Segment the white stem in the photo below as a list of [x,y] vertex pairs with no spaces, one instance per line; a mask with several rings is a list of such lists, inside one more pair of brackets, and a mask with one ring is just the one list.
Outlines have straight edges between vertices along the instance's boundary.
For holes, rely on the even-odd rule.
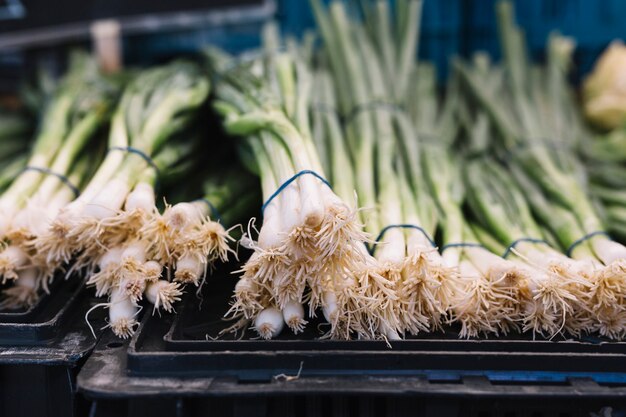
[[626,259],[626,246],[602,236],[597,236],[592,239],[592,244],[594,252],[605,265],[608,265],[616,261]]
[[283,232],[289,232],[295,227],[299,226],[303,223],[301,216],[302,208],[300,194],[300,188],[296,182],[290,184],[287,188],[283,190],[280,196],[278,197],[280,210],[281,227]]
[[194,285],[198,285],[200,278],[204,272],[204,264],[196,256],[190,255],[186,255],[178,259],[176,263],[176,267],[175,276],[176,280],[180,281],[184,283],[193,283]]
[[71,226],[76,224],[79,221],[83,214],[86,204],[83,200],[75,200],[64,206],[66,207],[61,208],[55,219],[62,224]]
[[132,302],[130,298],[125,292],[119,288],[114,290],[111,296],[109,311],[109,323],[113,331],[118,337],[127,338],[133,334],[137,322],[135,318],[139,311],[139,308]]
[[154,189],[152,185],[144,182],[139,182],[134,188],[132,192],[131,191],[126,199],[124,207],[126,211],[131,211],[137,209],[147,212],[151,211],[155,207],[156,199]]
[[25,265],[28,261],[28,254],[21,248],[17,246],[13,245],[8,245],[0,254],[0,260],[2,263],[6,263],[14,268],[18,268]]
[[[327,211],[331,207],[339,205],[347,206],[347,203],[340,198],[331,188],[325,185],[320,185],[320,193],[321,193],[325,208]],[[355,200],[356,203],[356,197]]]
[[324,215],[324,207],[320,192],[320,180],[310,175],[304,175],[298,178],[300,188],[301,206],[300,219],[302,223],[310,227],[317,227],[323,221]]
[[386,231],[382,241],[377,244],[375,253],[375,257],[381,262],[386,263],[390,263],[394,265],[401,265],[405,257],[405,242],[403,230],[398,228],[393,228]]
[[10,207],[0,207],[0,237],[5,236],[7,232],[11,229],[14,218],[17,212],[15,205]]
[[328,290],[323,293],[322,298],[322,310],[325,320],[330,323],[333,323],[338,313],[337,298],[335,292],[330,290]]
[[111,179],[105,186],[84,208],[84,215],[88,217],[100,220],[105,218],[114,216],[121,208],[130,190],[128,183],[119,179]]
[[156,305],[159,299],[160,289],[161,291],[162,286],[169,283],[168,281],[158,280],[158,281],[148,284],[146,288],[145,294],[146,298],[151,304]]
[[145,295],[149,302],[153,304],[155,309],[161,309],[161,308],[167,312],[173,311],[173,303],[180,300],[182,293],[178,283],[174,283],[163,280],[157,280],[157,281],[149,283],[145,291]]
[[444,265],[448,267],[458,267],[462,261],[464,249],[463,247],[449,247],[441,254],[443,261]]
[[136,241],[125,247],[122,253],[121,257],[123,261],[130,258],[140,263],[144,263],[146,261],[147,251],[147,243],[142,241]]
[[115,247],[110,249],[101,256],[98,262],[98,265],[101,270],[103,270],[109,266],[109,265],[120,264],[122,259],[122,255],[125,250],[121,247]]
[[156,280],[160,278],[163,270],[163,266],[157,261],[152,260],[144,263],[143,267],[145,275],[146,275],[146,279],[150,280]]
[[479,270],[475,266],[472,262],[467,259],[461,259],[458,266],[459,270],[462,280],[475,280],[480,278],[481,274]]
[[37,290],[39,282],[38,277],[38,271],[36,267],[30,267],[18,271],[18,278],[15,284],[25,288],[27,288],[33,291]]
[[165,220],[169,226],[176,230],[181,231],[192,225],[199,224],[203,218],[208,213],[208,209],[205,203],[201,202],[181,202],[183,203],[178,203],[173,206],[164,213]]
[[282,313],[275,307],[265,309],[259,313],[254,322],[254,328],[262,338],[267,339],[273,338],[279,335],[284,327],[284,323]]
[[381,333],[384,334],[387,339],[393,341],[402,340],[402,339],[396,330],[389,327],[387,323],[382,323]]
[[61,207],[67,203],[67,201],[54,199],[52,201],[46,202],[39,201],[39,202],[31,200],[24,209],[23,209],[15,216],[12,228],[17,230],[24,229],[34,236],[41,236],[46,232],[54,219],[57,215]]
[[511,263],[499,256],[482,247],[476,247],[468,246],[464,248],[467,256],[476,268],[485,274],[487,270],[493,268],[504,269],[514,267]]
[[304,318],[304,309],[301,303],[294,301],[290,301],[285,304],[282,310],[282,313],[284,321],[288,326],[291,329],[296,333],[304,331],[304,326],[306,322]]
[[263,224],[260,231],[259,230],[258,243],[259,247],[263,249],[268,249],[280,246],[285,236],[283,232],[284,230],[282,223],[283,219],[279,210],[279,205],[277,200],[274,200],[266,207],[264,213]]

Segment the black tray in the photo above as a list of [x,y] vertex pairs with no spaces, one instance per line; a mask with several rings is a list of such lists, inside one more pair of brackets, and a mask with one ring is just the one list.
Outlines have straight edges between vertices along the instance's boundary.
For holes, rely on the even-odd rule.
[[[97,343],[83,318],[86,311],[97,302],[84,287],[81,279],[57,280],[49,295],[43,295],[36,305],[26,310],[18,311],[5,311],[0,314],[0,416],[49,416],[68,417],[85,414],[86,406],[83,400],[76,397],[76,375],[80,366]],[[90,321],[98,335],[104,324],[104,312],[100,310],[90,314]]]
[[75,305],[83,289],[81,281],[77,279],[67,280],[57,279],[50,288],[50,294],[42,294],[36,303],[27,309],[13,310],[0,310],[0,346],[7,345],[41,345],[56,337],[61,328],[61,322]]
[[[182,410],[180,415],[208,415],[203,407],[216,403],[228,411],[225,415],[346,415],[361,415],[361,407],[384,410],[370,415],[404,415],[390,405],[389,400],[401,396],[428,398],[429,410],[441,410],[431,415],[490,415],[491,403],[501,401],[503,410],[564,410],[563,417],[573,410],[597,411],[604,405],[622,406],[626,398],[626,343],[610,342],[593,337],[577,340],[534,340],[528,335],[512,335],[506,338],[483,340],[459,340],[455,329],[391,343],[372,341],[340,341],[318,340],[317,323],[310,323],[304,335],[295,336],[286,329],[278,339],[269,341],[249,339],[255,335],[249,331],[241,341],[231,335],[212,340],[229,323],[222,320],[235,279],[222,272],[209,279],[201,299],[192,294],[186,297],[177,315],[154,316],[146,313],[136,334],[130,341],[121,342],[107,332],[78,376],[78,387],[92,402],[93,416],[126,415],[140,416],[154,404],[160,409]],[[337,401],[350,410],[347,414],[332,414]],[[529,398],[542,398],[553,402],[528,402]],[[283,413],[277,404],[286,404],[289,412]],[[256,402],[244,397],[263,397]],[[449,405],[450,413],[443,412]]]
[[320,340],[324,323],[314,321],[308,324],[306,333],[295,336],[286,328],[278,338],[269,341],[256,339],[254,331],[248,330],[242,338],[231,334],[215,339],[221,330],[230,324],[221,318],[228,307],[229,296],[234,279],[223,276],[211,279],[202,298],[189,293],[178,315],[168,315],[160,320],[147,314],[142,322],[136,337],[130,342],[128,352],[128,372],[132,375],[157,375],[163,372],[163,355],[170,354],[167,365],[178,374],[216,376],[227,375],[243,380],[269,380],[276,374],[297,372],[302,362],[301,375],[398,375],[430,374],[441,380],[459,379],[461,375],[489,373],[490,377],[500,380],[541,380],[562,381],[569,376],[590,377],[599,382],[614,383],[626,383],[626,343],[611,342],[594,337],[575,340],[533,340],[531,335],[510,335],[505,338],[473,340],[458,339],[458,329],[448,327],[445,332],[427,334],[401,341],[387,343],[383,341],[342,341]]

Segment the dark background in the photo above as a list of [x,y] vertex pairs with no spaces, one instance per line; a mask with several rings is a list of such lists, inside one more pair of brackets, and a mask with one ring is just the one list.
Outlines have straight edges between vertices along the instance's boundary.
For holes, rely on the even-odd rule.
[[[90,22],[104,18],[120,18],[120,22],[135,22],[124,29],[124,62],[129,65],[145,65],[162,61],[179,54],[195,53],[205,44],[215,44],[234,52],[259,45],[258,33],[263,20],[275,17],[286,32],[300,34],[314,24],[307,0],[100,0],[91,1],[70,0],[0,0],[0,92],[12,89],[21,75],[43,60],[50,66],[63,61],[63,49],[78,46],[90,47],[88,29]],[[611,40],[626,37],[626,0],[514,0],[518,23],[525,29],[529,50],[535,59],[541,59],[546,38],[551,30],[557,30],[576,39],[574,81],[578,81],[591,67],[596,58]],[[424,0],[419,56],[436,64],[441,80],[446,79],[449,57],[456,55],[467,57],[477,50],[486,50],[498,60],[499,54],[494,8],[496,0]],[[40,33],[39,41],[3,48],[3,44],[29,33]],[[23,5],[24,17],[5,20],[7,6]],[[214,23],[208,16],[226,10],[236,13],[226,22]],[[258,6],[259,14],[236,14],[242,5],[248,10],[254,5]],[[56,39],[65,27],[82,28],[67,36]]]

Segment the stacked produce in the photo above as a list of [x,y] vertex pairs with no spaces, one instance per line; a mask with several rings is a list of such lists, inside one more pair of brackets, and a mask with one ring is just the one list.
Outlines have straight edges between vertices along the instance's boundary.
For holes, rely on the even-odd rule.
[[[585,110],[594,127],[587,124],[567,81],[574,45],[572,40],[553,33],[548,39],[545,65],[528,61],[521,30],[514,25],[511,3],[500,2],[497,8],[504,62],[497,66],[481,53],[469,61],[456,60],[443,95],[438,94],[435,70],[430,64],[416,61],[421,1],[410,0],[363,2],[361,17],[352,13],[342,1],[311,1],[321,41],[282,39],[274,25],[264,28],[262,48],[236,57],[212,48],[205,53],[214,91],[211,103],[246,168],[259,177],[264,201],[260,226],[251,218],[239,242],[249,252],[241,263],[228,316],[235,322],[223,332],[252,328],[264,339],[277,337],[286,325],[295,335],[305,331],[317,314],[327,321],[323,338],[396,340],[452,325],[462,338],[524,332],[549,338],[595,332],[619,340],[626,335],[626,248],[608,235],[626,236],[626,155],[619,86],[612,92],[620,45],[614,45],[584,86]],[[237,170],[220,168],[218,152],[207,151],[199,116],[208,112],[209,78],[195,63],[180,61],[112,78],[101,75],[90,60],[79,56],[53,92],[27,162],[17,156],[26,149],[18,140],[0,139],[7,143],[0,153],[0,232],[6,245],[0,253],[0,274],[5,285],[3,309],[31,305],[57,274],[82,276],[109,309],[109,325],[118,337],[133,334],[144,297],[158,310],[171,312],[187,287],[200,287],[213,264],[235,258],[233,226],[257,202],[254,181]],[[6,137],[21,133],[19,121],[0,118]],[[171,183],[173,190],[163,192],[163,206],[157,196],[160,185]],[[181,181],[196,174],[196,186],[182,187]],[[614,129],[601,135],[593,132],[598,126]]]
[[[158,309],[172,311],[174,302],[180,300],[185,284],[200,286],[207,271],[217,260],[226,261],[233,251],[229,245],[234,240],[222,224],[223,219],[234,221],[250,203],[255,194],[248,191],[248,198],[235,201],[236,193],[245,192],[253,185],[240,175],[219,176],[216,169],[205,174],[203,198],[171,205],[166,200],[164,210],[157,209],[156,186],[189,172],[198,163],[191,158],[200,143],[196,121],[209,92],[209,81],[197,65],[187,62],[177,62],[131,74],[117,105],[116,98],[121,84],[99,74],[91,61],[83,56],[61,83],[44,115],[44,120],[27,168],[12,183],[1,197],[3,210],[3,233],[7,246],[0,256],[4,280],[13,280],[15,285],[5,290],[4,309],[31,305],[58,272],[86,277],[88,285],[94,286],[97,296],[109,296],[109,325],[117,336],[128,337],[134,330],[143,295]],[[95,142],[110,124],[108,144]]]
[[[250,226],[244,243],[255,252],[242,269],[231,312],[238,319],[237,329],[250,323],[265,338],[278,336],[285,322],[296,334],[305,327],[304,303],[312,317],[320,307],[331,327],[328,336],[394,339],[438,328],[443,322],[460,322],[460,336],[527,331],[550,337],[564,331],[577,334],[599,330],[602,335],[621,337],[621,246],[607,238],[587,188],[584,170],[574,150],[587,133],[565,80],[571,45],[567,39],[555,36],[549,41],[548,65],[531,69],[522,50],[522,36],[512,24],[508,3],[499,6],[507,66],[493,68],[483,56],[472,65],[460,63],[442,101],[438,100],[432,67],[414,62],[420,2],[397,2],[395,16],[384,1],[364,9],[365,22],[350,18],[342,2],[334,2],[326,9],[316,1],[312,2],[323,43],[318,52],[289,40],[285,51],[275,30],[266,30],[264,52],[238,59],[211,52],[212,68],[218,79],[216,108],[222,113],[227,131],[246,137],[244,146],[255,156],[256,171],[262,178],[265,199],[263,225],[255,242]],[[342,240],[326,234],[331,212],[343,211]],[[314,211],[309,202],[321,213],[320,188],[342,210],[328,209],[314,220],[306,215]],[[359,210],[346,206],[329,193],[329,184],[343,201],[356,200]],[[573,142],[562,151],[558,148],[566,135]],[[440,230],[440,252],[433,237]],[[369,243],[371,256],[362,249]]]
[[[573,48],[572,40],[554,34],[549,38],[547,50],[547,64],[543,67],[532,67],[525,54],[521,32],[512,22],[512,11],[510,3],[499,3],[498,10],[505,61],[505,69],[479,68],[472,70],[463,65],[458,66],[470,96],[488,115],[493,127],[492,139],[489,146],[513,176],[514,180],[494,164],[488,163],[478,168],[468,167],[467,181],[475,183],[475,190],[493,194],[500,188],[500,202],[518,201],[511,192],[524,196],[544,230],[532,226],[531,218],[523,214],[519,205],[506,218],[493,209],[495,197],[482,196],[481,192],[470,193],[469,199],[492,234],[509,247],[515,256],[543,272],[539,285],[532,285],[546,300],[544,314],[550,323],[561,317],[562,326],[555,328],[546,324],[539,325],[550,334],[563,327],[575,334],[585,331],[598,331],[603,335],[622,338],[624,330],[624,259],[626,247],[609,238],[591,197],[584,168],[574,150],[587,134],[574,103],[573,95],[565,80]],[[553,236],[556,244],[565,254],[552,250],[546,243],[546,234]],[[520,226],[512,228],[515,218]],[[489,172],[486,167],[494,167],[496,171]]]
[[109,324],[116,335],[126,337],[132,334],[140,308],[139,302],[144,296],[156,307],[170,312],[182,294],[182,286],[189,284],[199,286],[207,269],[217,260],[225,261],[230,251],[228,243],[231,239],[222,225],[211,218],[212,202],[203,199],[166,206],[162,213],[156,208],[156,182],[183,166],[194,150],[194,121],[209,92],[209,83],[197,66],[187,62],[174,63],[141,72],[128,84],[112,119],[107,156],[84,192],[55,219],[47,234],[40,239],[38,248],[54,262],[68,262],[73,259],[72,269],[87,271],[88,284],[96,286],[96,295],[109,295]]
[[264,200],[262,225],[257,234],[252,221],[243,242],[254,253],[242,267],[242,275],[235,288],[235,299],[230,313],[241,319],[234,328],[246,326],[250,321],[261,337],[270,338],[279,334],[285,322],[295,333],[302,331],[307,322],[303,304],[307,304],[309,314],[314,316],[319,307],[331,325],[330,336],[348,338],[353,336],[372,338],[379,334],[384,321],[382,304],[386,302],[384,294],[393,295],[377,261],[367,253],[366,237],[358,220],[357,210],[336,195],[328,184],[312,139],[308,111],[313,77],[305,63],[295,54],[277,51],[273,46],[274,36],[270,28],[266,36],[267,49],[261,56],[240,62],[217,52],[209,53],[212,69],[217,76],[215,108],[223,115],[226,131],[245,137],[244,143],[261,178]]
[[[384,275],[394,290],[385,337],[393,339],[405,334],[416,334],[421,331],[430,331],[439,327],[451,302],[452,291],[457,275],[455,269],[446,266],[432,239],[437,225],[437,214],[434,202],[429,192],[422,159],[427,153],[416,127],[425,129],[430,115],[435,116],[437,111],[425,94],[419,98],[424,102],[414,103],[407,87],[420,78],[414,62],[421,3],[414,1],[399,2],[393,16],[386,2],[379,2],[365,13],[366,22],[349,19],[344,5],[334,1],[326,12],[317,2],[312,2],[324,41],[323,53],[329,60],[329,69],[319,65],[321,75],[327,70],[332,76],[335,86],[344,85],[343,89],[337,88],[337,110],[342,117],[345,142],[343,146],[354,165],[354,172],[341,168],[339,176],[353,175],[359,201],[368,209],[361,211],[365,228],[375,239],[372,252],[383,268]],[[415,124],[406,108],[409,103],[429,108]],[[320,97],[321,104],[329,98]],[[333,141],[342,140],[338,135]],[[393,20],[397,28],[390,26]],[[341,179],[333,177],[333,183]]]
[[587,119],[601,130],[586,136],[581,146],[581,152],[586,163],[586,168],[589,175],[592,194],[602,201],[604,208],[604,216],[608,229],[624,241],[626,237],[626,195],[623,191],[626,187],[626,130],[624,126],[626,103],[626,96],[621,80],[621,75],[626,57],[626,49],[620,41],[614,41],[598,60],[593,71],[586,79],[583,86],[584,109]]
[[40,129],[25,167],[15,177],[0,198],[0,233],[6,245],[0,254],[0,272],[3,282],[11,281],[13,285],[4,291],[3,307],[8,308],[31,304],[36,300],[40,288],[46,289],[50,278],[60,264],[47,261],[45,254],[35,249],[37,239],[45,232],[59,211],[75,198],[90,174],[89,165],[95,163],[101,155],[98,151],[87,154],[83,152],[89,145],[97,149],[98,134],[108,121],[119,87],[116,83],[100,75],[92,62],[83,55],[73,55],[68,73],[58,86],[46,107]]

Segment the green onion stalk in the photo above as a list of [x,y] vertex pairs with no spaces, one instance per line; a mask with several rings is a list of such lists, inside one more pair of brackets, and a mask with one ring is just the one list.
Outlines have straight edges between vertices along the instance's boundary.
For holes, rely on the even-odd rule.
[[[276,32],[269,27],[265,34],[265,50],[260,57],[234,59],[216,51],[210,52],[212,68],[217,77],[215,107],[222,114],[226,131],[246,138],[242,142],[251,150],[261,181],[265,204],[262,225],[254,241],[251,223],[243,243],[254,251],[242,269],[242,275],[237,284],[230,314],[241,319],[240,326],[250,322],[262,338],[277,337],[285,323],[295,334],[303,330],[306,323],[304,303],[311,317],[320,309],[331,326],[327,336],[334,338],[372,338],[380,336],[378,309],[366,307],[381,300],[367,297],[374,288],[388,289],[365,245],[367,237],[358,218],[358,211],[345,201],[354,201],[351,179],[351,164],[345,166],[346,175],[338,171],[337,161],[333,161],[335,168],[333,186],[345,195],[339,196],[327,185],[311,174],[302,175],[270,199],[280,186],[299,172],[309,170],[328,178],[321,164],[311,129],[310,111],[311,91],[314,78],[303,58],[291,52],[278,52]],[[330,134],[340,135],[341,131],[336,120],[328,126]],[[347,159],[343,154],[336,154],[336,158],[344,163]]]
[[622,242],[626,242],[626,208],[622,205],[610,205],[605,208],[606,216],[608,224],[609,231],[617,236]]
[[[229,252],[229,236],[223,226],[211,218],[209,206],[201,201],[168,204],[162,214],[156,207],[156,183],[190,158],[194,150],[194,121],[209,93],[209,81],[198,65],[188,62],[179,61],[139,72],[128,84],[113,115],[109,135],[107,155],[80,196],[58,214],[49,229],[36,242],[37,249],[52,263],[71,264],[68,273],[80,270],[86,271],[89,285],[95,286],[97,296],[109,296],[109,324],[116,335],[126,338],[132,334],[137,323],[138,304],[144,295],[158,307],[170,312],[184,284],[200,285],[205,272],[217,259],[225,260]],[[168,277],[160,279],[163,270],[168,270]]]
[[[401,286],[406,243],[404,229],[389,227],[381,237],[382,230],[387,226],[403,224],[402,208],[399,185],[394,167],[394,153],[396,142],[392,116],[389,110],[377,106],[376,100],[390,102],[390,92],[386,84],[385,68],[360,22],[349,19],[343,4],[334,1],[329,7],[330,24],[334,30],[335,37],[324,37],[324,46],[329,49],[338,43],[346,53],[344,62],[335,64],[332,72],[345,71],[344,77],[351,80],[354,85],[345,101],[347,119],[345,123],[348,141],[352,141],[359,197],[363,197],[362,202],[367,208],[369,199],[374,203],[369,212],[362,212],[366,231],[380,237],[372,251],[378,265],[378,273],[384,280],[376,279],[381,286],[372,286],[373,292],[369,295],[378,303],[373,307],[383,315],[379,323],[372,323],[368,326],[389,339],[399,339],[406,325],[399,321],[405,318],[412,321],[413,316],[401,314],[402,305],[398,302],[397,287]],[[359,180],[358,176],[366,170],[372,181]],[[424,319],[415,319],[415,329],[423,326]],[[370,138],[363,136],[357,141],[358,132],[367,132]],[[317,14],[319,20],[324,18],[321,12]],[[369,64],[369,71],[362,70]]]
[[[518,268],[493,253],[481,244],[465,219],[462,208],[465,198],[465,193],[461,172],[462,160],[452,150],[459,128],[459,92],[457,79],[452,78],[448,84],[445,102],[437,100],[435,70],[430,64],[422,63],[416,68],[413,94],[415,98],[410,107],[410,112],[418,132],[417,136],[422,155],[422,164],[427,182],[426,187],[432,194],[439,212],[439,225],[442,231],[442,244],[441,254],[444,265],[451,269],[444,286],[447,296],[447,307],[450,313],[450,319],[461,324],[459,337],[474,337],[480,334],[505,334],[517,326],[513,284],[518,278]],[[480,135],[484,130],[485,122],[472,127],[471,135]]]
[[[358,287],[371,301],[362,307],[377,314],[363,315],[364,326],[367,330],[368,337],[383,337],[389,339],[397,339],[407,329],[402,319],[412,323],[415,328],[423,329],[427,327],[428,319],[423,316],[400,316],[397,288],[401,285],[402,264],[404,260],[404,248],[402,248],[402,257],[392,258],[392,245],[380,245],[374,253],[374,257],[366,257],[370,272],[359,281]],[[314,96],[311,106],[312,119],[319,121],[314,126],[314,135],[322,138],[326,145],[318,148],[321,152],[325,149],[330,165],[330,180],[339,196],[345,200],[355,199],[354,181],[356,181],[354,170],[341,124],[336,108],[335,90],[331,76],[325,69],[320,68],[315,71]],[[395,172],[389,180],[396,187]],[[399,198],[396,209],[401,209]],[[401,223],[400,219],[395,223]]]
[[476,218],[483,227],[502,245],[509,249],[503,254],[518,267],[518,279],[514,281],[518,314],[523,330],[541,334],[547,337],[553,337],[564,329],[574,334],[579,334],[581,330],[586,330],[588,321],[588,311],[584,302],[589,289],[587,277],[588,263],[571,259],[549,245],[545,240],[541,227],[535,222],[524,196],[513,179],[497,162],[488,159],[482,160],[477,159],[467,163],[465,170],[465,177],[468,190],[468,201]]
[[[549,245],[542,229],[534,220],[524,196],[513,179],[490,155],[494,152],[493,140],[494,134],[492,120],[479,110],[470,115],[471,102],[462,107],[461,117],[465,120],[468,132],[470,158],[463,173],[467,189],[467,199],[475,217],[483,227],[476,233],[484,244],[489,241],[488,247],[498,250],[516,264],[517,270],[513,285],[516,314],[510,315],[519,322],[524,331],[530,330],[551,337],[564,329],[577,334],[588,325],[587,310],[583,301],[587,287],[589,264],[572,260]],[[493,80],[480,85],[484,94],[496,94],[503,80],[501,69],[491,68],[485,56],[480,55],[475,60],[474,68],[457,63],[457,67],[462,78],[470,76],[484,80]],[[500,96],[504,101],[511,98],[500,92]]]
[[75,193],[81,190],[90,173],[88,163],[98,162],[82,156],[85,149],[91,146],[97,148],[98,133],[107,125],[119,88],[118,84],[99,74],[94,61],[82,54],[77,53],[72,56],[69,72],[59,84],[44,112],[41,124],[25,169],[18,173],[0,198],[0,230],[5,246],[0,254],[0,273],[4,282],[11,279],[15,286],[6,295],[3,305],[8,308],[25,306],[37,299],[37,291],[42,288],[47,291],[47,285],[59,264],[47,262],[45,254],[37,249],[36,241],[44,235],[57,214],[76,197]]
[[[42,291],[49,292],[48,286],[51,279],[50,272],[50,267],[36,250],[33,250],[32,241],[40,234],[44,233],[52,220],[51,215],[75,198],[73,191],[66,186],[58,188],[52,195],[44,206],[32,206],[18,213],[18,217],[31,222],[28,229],[23,228],[21,232],[24,236],[19,239],[14,239],[6,249],[8,255],[15,260],[22,259],[19,266],[15,268],[15,277],[12,281],[12,285],[3,291],[3,298],[0,304],[0,309],[9,309],[26,308],[34,304],[39,298]],[[67,176],[68,181],[79,186],[84,186],[85,181],[89,178],[89,164],[93,164],[95,157],[82,157],[73,164],[75,165]],[[21,213],[28,210],[28,219]],[[23,258],[19,254],[21,250],[27,255]]]
[[[554,232],[561,244],[573,258],[588,265],[577,274],[586,279],[591,292],[589,309],[603,316],[599,331],[610,336],[618,336],[613,329],[622,327],[624,290],[626,247],[612,240],[604,233],[605,227],[591,197],[585,172],[573,149],[580,145],[582,137],[587,134],[576,108],[574,99],[565,79],[574,45],[570,39],[554,34],[548,40],[546,67],[533,67],[527,62],[521,32],[513,23],[511,3],[501,2],[498,7],[500,29],[505,55],[505,82],[495,92],[483,87],[487,80],[468,71],[460,71],[471,94],[489,115],[497,131],[495,144],[509,167],[524,173],[547,198],[574,215],[578,224],[579,235],[555,233],[562,230],[555,215],[546,226]],[[541,210],[531,199],[531,203],[537,211]],[[507,97],[506,102],[498,97]]]
[[609,232],[616,237],[622,242],[626,242],[626,217],[623,215],[626,207],[626,192],[623,191],[626,187],[626,171],[622,164],[614,163],[596,159],[587,159],[585,166],[590,182],[590,192],[603,208],[599,210]]
[[609,232],[613,234],[622,242],[626,242],[626,224],[624,214],[626,207],[626,192],[622,191],[626,188],[625,150],[626,146],[626,130],[622,128],[617,128],[604,135],[586,135],[581,146],[581,156],[585,163],[585,168],[589,178],[591,195],[599,200],[604,209],[600,211],[603,220]]
[[581,152],[583,157],[591,160],[605,163],[622,164],[626,163],[626,128],[620,127],[602,135],[589,135],[588,140],[582,144]]
[[[342,2],[331,2],[327,12],[318,2],[313,2],[315,13],[324,41],[324,52],[336,87],[338,110],[344,117],[346,148],[353,163],[356,175],[354,179],[360,203],[368,209],[361,211],[366,231],[380,238],[372,250],[384,281],[377,281],[384,288],[392,288],[395,295],[377,288],[376,296],[387,299],[389,303],[379,302],[379,308],[384,319],[377,327],[379,333],[388,339],[396,339],[408,333],[412,334],[437,328],[446,314],[449,302],[449,281],[456,273],[447,267],[431,241],[437,224],[435,207],[427,189],[422,167],[421,153],[412,120],[405,109],[415,98],[410,94],[417,40],[421,2],[415,1],[398,2],[398,8],[394,17],[385,2],[376,2],[374,6],[365,8],[365,23],[350,19]],[[403,15],[403,11],[411,11],[410,15]]]
[[[313,90],[310,109],[312,124],[312,135],[315,141],[315,145],[321,158],[326,161],[325,171],[335,193],[344,201],[356,201],[354,166],[348,152],[341,123],[337,111],[337,105],[333,81],[329,73],[323,69],[317,69],[314,74]],[[339,287],[335,285],[331,288],[326,290],[325,298],[336,303],[338,293],[340,299],[349,295],[358,284],[353,278],[349,278],[345,286]],[[331,304],[331,308],[323,308],[324,318],[332,325],[331,334],[339,332],[337,328],[343,322],[338,309],[333,309]],[[364,333],[371,337],[375,337],[374,332],[366,330],[366,326],[363,326],[363,330],[357,328],[357,334],[362,337]],[[359,324],[363,319],[367,320],[367,315],[363,315],[352,319]],[[350,337],[349,328],[341,329],[345,333],[345,338]],[[364,257],[373,265],[373,260],[369,257]]]
[[[148,237],[156,224],[165,239],[170,240],[170,252],[165,263],[155,255],[152,260],[145,263],[143,282],[127,281],[126,290],[135,304],[141,299],[141,291],[145,295],[147,300],[153,304],[155,310],[173,311],[174,302],[179,301],[186,284],[202,285],[208,268],[213,268],[217,261],[226,262],[230,254],[236,254],[228,245],[235,240],[231,235],[232,230],[239,227],[238,222],[246,216],[259,198],[256,192],[256,185],[249,176],[243,175],[240,170],[230,169],[221,173],[209,172],[203,184],[203,197],[194,201],[179,203],[172,206],[168,205],[158,219],[139,232],[140,236],[147,231]],[[169,269],[175,266],[173,280],[159,278],[164,265]],[[117,266],[122,269],[123,262]],[[108,267],[115,267],[113,263]]]
[[[604,336],[620,339],[626,335],[623,324],[624,316],[622,300],[616,297],[615,288],[609,288],[609,293],[603,286],[604,282],[598,279],[593,280],[585,269],[581,273],[586,280],[578,284],[579,292],[570,302],[574,307],[574,316],[567,325],[567,329],[572,333],[577,334],[582,330],[588,332],[598,332]],[[515,166],[512,171],[514,176],[531,205],[536,215],[549,229],[563,247],[574,244],[583,232],[574,214],[564,207],[555,202],[542,192],[527,174]],[[611,273],[619,273],[619,271],[609,271],[605,270],[604,274]]]

